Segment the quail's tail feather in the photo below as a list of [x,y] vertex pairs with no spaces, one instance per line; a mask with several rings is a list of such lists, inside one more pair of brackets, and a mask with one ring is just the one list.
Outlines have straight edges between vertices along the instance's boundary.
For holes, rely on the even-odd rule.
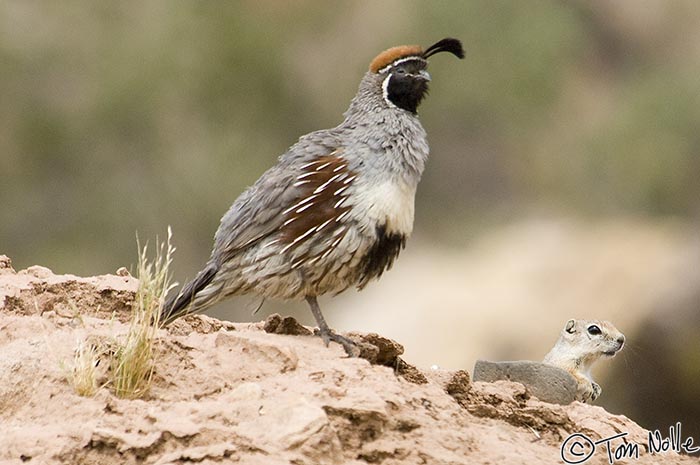
[[199,272],[195,278],[183,286],[180,292],[168,298],[161,311],[160,322],[161,326],[165,326],[171,323],[178,318],[184,316],[202,311],[217,302],[220,297],[219,292],[203,292],[213,281],[219,269],[215,264],[209,263],[203,270]]

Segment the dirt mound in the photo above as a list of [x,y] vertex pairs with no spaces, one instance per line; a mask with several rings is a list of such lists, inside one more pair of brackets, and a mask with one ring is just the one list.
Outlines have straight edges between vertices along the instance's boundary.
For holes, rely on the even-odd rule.
[[[601,408],[575,403],[565,407],[544,403],[531,396],[522,385],[508,382],[472,383],[467,372],[420,371],[400,360],[401,346],[376,335],[356,335],[374,363],[362,358],[347,358],[339,346],[324,347],[322,341],[294,322],[276,317],[260,323],[233,324],[204,316],[188,317],[161,331],[154,383],[145,399],[127,400],[115,397],[105,385],[92,397],[79,397],[66,380],[65,362],[71,360],[80,341],[118,338],[126,332],[128,312],[138,282],[129,276],[78,277],[53,275],[48,269],[35,267],[15,273],[7,258],[0,259],[0,459],[15,463],[117,464],[216,463],[277,464],[362,464],[563,463],[560,454],[577,450],[567,438],[578,432],[593,441],[628,433],[610,443],[617,449],[624,444],[639,444],[639,459],[622,459],[616,463],[659,463],[645,448],[649,433],[624,416],[611,415]],[[601,444],[586,463],[608,463],[607,449]],[[697,459],[670,453],[663,456],[664,463],[697,463]],[[579,435],[581,447],[591,446]]]

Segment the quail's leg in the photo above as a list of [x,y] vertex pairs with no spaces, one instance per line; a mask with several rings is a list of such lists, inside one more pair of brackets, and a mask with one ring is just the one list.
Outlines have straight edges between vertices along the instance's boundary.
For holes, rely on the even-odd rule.
[[351,357],[357,356],[359,352],[359,349],[353,341],[332,331],[327,324],[322,314],[319,306],[316,297],[312,296],[307,296],[306,299],[310,307],[312,313],[319,327],[319,334],[323,340],[326,346],[328,346],[330,341],[338,343],[342,345],[347,355]]

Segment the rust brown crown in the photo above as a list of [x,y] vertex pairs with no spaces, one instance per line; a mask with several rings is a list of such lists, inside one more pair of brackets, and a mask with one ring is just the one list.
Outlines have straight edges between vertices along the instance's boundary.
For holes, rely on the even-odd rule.
[[457,39],[448,37],[437,42],[424,50],[420,46],[414,45],[408,45],[393,47],[384,51],[374,58],[370,64],[370,71],[376,73],[398,60],[403,58],[414,57],[425,60],[435,54],[443,52],[451,53],[461,59],[465,57],[461,42]]
[[410,56],[421,57],[423,53],[422,47],[415,45],[404,45],[390,48],[382,52],[371,61],[369,68],[371,72],[375,73],[389,65],[398,59],[408,57]]

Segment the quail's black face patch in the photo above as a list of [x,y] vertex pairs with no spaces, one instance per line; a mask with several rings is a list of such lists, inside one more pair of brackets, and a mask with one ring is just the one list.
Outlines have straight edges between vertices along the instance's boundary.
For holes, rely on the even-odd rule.
[[384,84],[385,98],[391,103],[397,107],[408,111],[415,114],[419,105],[427,93],[428,89],[428,82],[429,78],[425,72],[427,62],[423,59],[417,58],[415,59],[401,60],[387,71],[388,75]]
[[413,75],[418,75],[421,71],[426,70],[427,66],[427,62],[425,59],[416,57],[410,57],[398,60],[389,70],[390,73],[404,75],[408,74]]

